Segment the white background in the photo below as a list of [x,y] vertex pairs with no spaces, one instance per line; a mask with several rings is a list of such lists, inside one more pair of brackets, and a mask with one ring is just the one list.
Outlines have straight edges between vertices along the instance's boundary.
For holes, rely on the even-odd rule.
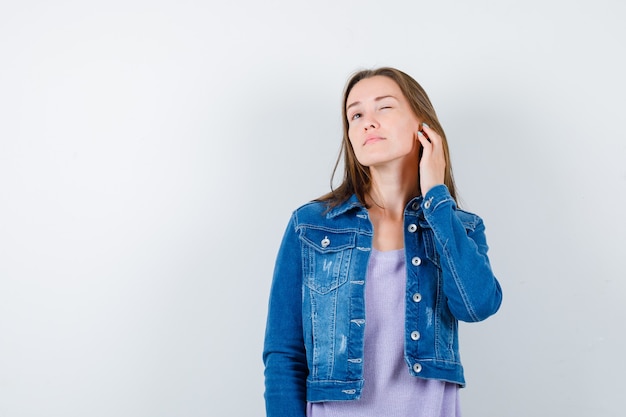
[[465,208],[481,215],[486,223],[492,265],[504,289],[504,304],[497,315],[483,323],[462,326],[461,343],[469,387],[461,392],[465,416],[623,416],[626,304],[626,138],[624,134],[626,3],[619,0],[429,1],[192,1],[188,0],[2,1],[0,14],[0,417],[103,416],[264,416],[262,346],[267,300],[275,254],[291,210],[327,191],[341,136],[340,93],[349,74],[358,69],[390,64],[413,75],[429,93],[448,135],[457,182]]

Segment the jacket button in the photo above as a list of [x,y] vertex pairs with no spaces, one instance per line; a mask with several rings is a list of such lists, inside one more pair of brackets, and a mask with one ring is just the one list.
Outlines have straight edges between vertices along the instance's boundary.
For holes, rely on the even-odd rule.
[[417,303],[421,301],[422,297],[420,293],[415,293],[414,295],[413,293],[412,300]]
[[408,227],[408,231],[412,233],[413,233],[417,230],[417,226],[414,224],[410,224]]
[[413,210],[417,210],[419,208],[419,204],[418,202],[414,202],[411,207]]
[[422,369],[422,367],[419,363],[415,363],[413,366],[413,371],[417,373],[420,373]]
[[416,256],[417,257],[413,257],[411,263],[415,266],[419,266],[421,263],[422,262],[420,258]]
[[419,340],[420,338],[420,333],[417,331],[413,331],[411,334],[411,339],[415,341]]
[[427,209],[429,209],[432,203],[432,199],[433,199],[432,197],[430,198],[426,201],[425,200],[424,207]]
[[321,246],[324,248],[328,247],[330,244],[330,239],[329,241],[328,237],[325,237],[321,242]]

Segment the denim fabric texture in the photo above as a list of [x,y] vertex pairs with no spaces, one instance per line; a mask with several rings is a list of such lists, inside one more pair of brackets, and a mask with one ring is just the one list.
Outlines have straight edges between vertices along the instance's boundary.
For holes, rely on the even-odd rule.
[[[270,297],[263,356],[265,367],[265,397],[267,417],[305,416],[306,402],[354,400],[359,398],[363,384],[364,329],[367,324],[364,295],[366,270],[372,246],[373,228],[366,209],[355,197],[327,212],[326,203],[312,202],[297,209],[290,219],[277,257]],[[492,272],[487,255],[488,248],[482,220],[476,215],[458,209],[446,186],[435,186],[423,197],[416,197],[407,204],[404,214],[404,237],[407,274],[405,328],[405,358],[408,372],[416,377],[444,380],[464,386],[465,382],[458,345],[458,321],[478,322],[498,311],[502,298],[501,287]]]

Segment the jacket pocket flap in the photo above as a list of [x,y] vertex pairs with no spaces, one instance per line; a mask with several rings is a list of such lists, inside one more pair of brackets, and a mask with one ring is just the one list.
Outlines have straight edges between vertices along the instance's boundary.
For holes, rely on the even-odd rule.
[[326,253],[339,251],[355,247],[356,237],[356,231],[343,231],[331,230],[323,228],[316,228],[306,227],[301,230],[300,237],[305,243],[312,247],[317,251],[321,253]]

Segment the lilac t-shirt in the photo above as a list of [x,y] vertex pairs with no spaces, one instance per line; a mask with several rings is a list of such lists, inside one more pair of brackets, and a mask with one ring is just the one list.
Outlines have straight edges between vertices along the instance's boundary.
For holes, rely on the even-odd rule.
[[307,417],[460,417],[458,385],[438,380],[429,380],[410,376],[404,357],[406,270],[404,249],[388,251],[379,251],[372,249],[367,271],[365,294],[366,314],[364,357],[364,383],[361,398],[357,400],[314,403],[307,403]]

